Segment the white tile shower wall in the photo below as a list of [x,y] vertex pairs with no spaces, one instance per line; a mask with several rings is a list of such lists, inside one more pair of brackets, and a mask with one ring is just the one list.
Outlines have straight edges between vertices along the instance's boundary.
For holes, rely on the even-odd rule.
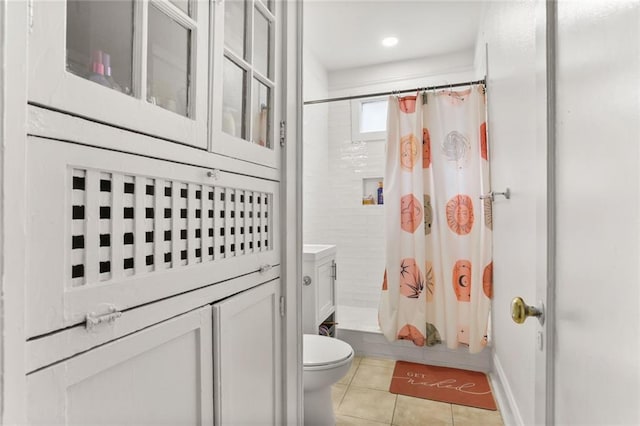
[[[335,243],[326,238],[327,218],[326,219],[328,184],[328,116],[329,104],[322,104],[305,106],[303,112],[303,238],[304,243]],[[323,99],[328,97],[328,77],[326,71],[307,48],[304,52],[304,79],[303,96],[305,100]]]
[[[324,235],[338,246],[337,259],[338,266],[337,295],[339,305],[366,308],[377,308],[384,271],[384,207],[375,205],[362,205],[362,179],[384,177],[385,153],[385,141],[360,142],[351,140],[351,103],[347,101],[333,102],[329,107],[329,147],[327,213]],[[438,57],[431,61],[426,59],[348,70],[337,71],[329,74],[330,96],[340,96],[358,93],[369,93],[411,87],[421,87],[448,82],[464,81],[473,79],[473,51]]]
[[332,103],[329,107],[329,185],[331,191],[329,198],[331,207],[330,226],[327,233],[334,240],[338,247],[337,261],[339,270],[337,285],[338,304],[343,305],[376,308],[379,300],[379,291],[382,281],[384,266],[383,206],[373,205],[362,205],[362,179],[380,177],[384,174],[385,141],[363,142],[351,140],[351,102],[345,101]]

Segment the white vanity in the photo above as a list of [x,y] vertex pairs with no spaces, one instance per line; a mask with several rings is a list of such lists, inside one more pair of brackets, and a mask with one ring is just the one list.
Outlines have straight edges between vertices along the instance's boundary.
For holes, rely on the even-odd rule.
[[[328,334],[335,337],[335,319],[336,293],[335,282],[337,277],[336,254],[336,245],[305,244],[303,250],[303,334]],[[321,333],[318,329],[324,324]]]

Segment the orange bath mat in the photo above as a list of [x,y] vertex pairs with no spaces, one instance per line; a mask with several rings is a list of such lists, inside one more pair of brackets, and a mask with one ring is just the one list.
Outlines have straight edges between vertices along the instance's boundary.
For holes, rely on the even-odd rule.
[[486,375],[482,373],[451,368],[431,366],[401,361],[397,361],[395,367],[389,391],[393,393],[450,403],[492,410],[497,409]]

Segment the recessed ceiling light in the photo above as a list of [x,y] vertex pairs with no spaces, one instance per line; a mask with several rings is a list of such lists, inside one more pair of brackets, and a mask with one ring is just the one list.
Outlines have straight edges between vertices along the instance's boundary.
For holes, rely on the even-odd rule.
[[391,37],[387,37],[382,40],[382,45],[386,47],[392,47],[398,44],[398,39],[397,37],[389,36]]

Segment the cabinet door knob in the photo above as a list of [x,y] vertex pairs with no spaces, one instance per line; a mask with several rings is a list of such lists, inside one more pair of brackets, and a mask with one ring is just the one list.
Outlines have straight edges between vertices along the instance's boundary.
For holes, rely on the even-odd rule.
[[303,285],[307,286],[311,285],[312,281],[311,277],[306,275],[303,278]]

